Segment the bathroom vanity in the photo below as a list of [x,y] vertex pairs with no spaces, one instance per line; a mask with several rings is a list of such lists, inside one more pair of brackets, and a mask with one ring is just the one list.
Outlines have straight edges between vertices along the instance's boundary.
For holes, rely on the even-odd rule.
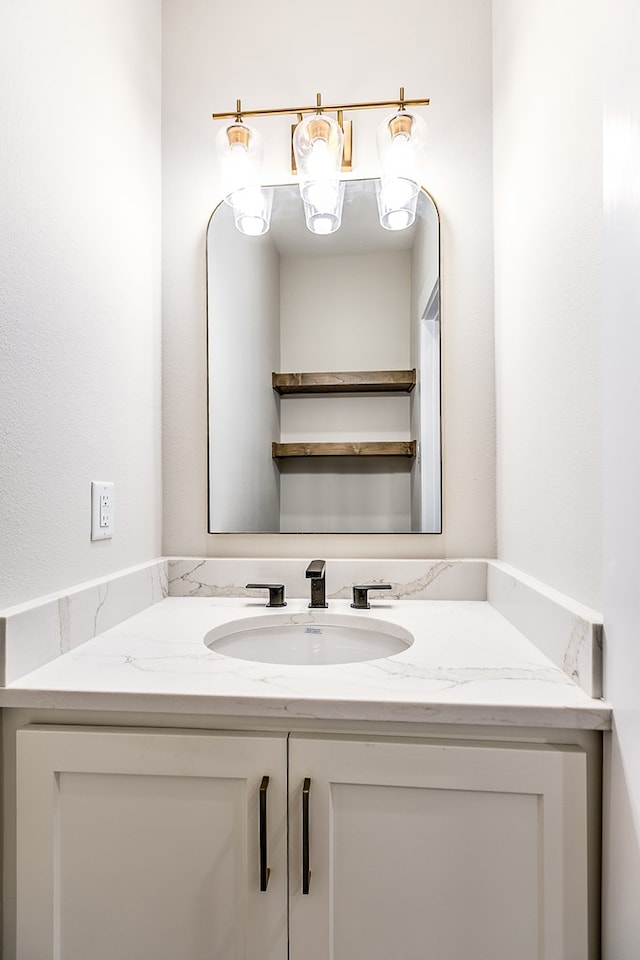
[[[336,560],[329,564],[328,611],[309,610],[301,562],[286,561],[279,572],[287,583],[287,608],[269,610],[256,590],[210,596],[207,563],[175,561],[171,593],[81,643],[73,635],[83,596],[54,601],[65,614],[67,652],[7,682],[3,690],[5,798],[5,957],[20,960],[132,957],[304,960],[404,958],[598,960],[599,835],[601,731],[609,727],[609,707],[580,687],[598,679],[587,650],[591,624],[559,608],[556,627],[548,607],[544,635],[567,632],[562,661],[574,679],[500,613],[496,581],[489,604],[485,562],[431,564],[420,579],[386,566],[396,577],[387,593],[370,593],[371,611],[354,610],[335,580]],[[238,630],[244,621],[286,618],[315,632],[328,615],[341,624],[383,623],[414,642],[395,655],[364,662],[299,664],[241,659],[217,652],[211,638]],[[118,592],[113,584],[94,597],[96,625]],[[16,669],[12,640],[12,622],[5,622],[5,670]],[[42,608],[36,618],[41,635],[46,618]],[[476,592],[478,599],[446,599]]]
[[434,956],[491,958],[588,957],[588,784],[589,740],[580,736],[559,744],[510,739],[500,730],[490,739],[461,738],[424,727],[420,736],[342,733],[251,732],[74,725],[28,725],[17,732],[18,794],[18,958],[65,957],[241,958],[369,958]]

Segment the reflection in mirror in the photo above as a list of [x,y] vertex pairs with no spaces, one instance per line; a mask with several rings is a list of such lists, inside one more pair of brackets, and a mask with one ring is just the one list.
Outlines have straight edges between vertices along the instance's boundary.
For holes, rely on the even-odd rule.
[[441,533],[439,220],[434,203],[425,190],[420,192],[416,222],[408,230],[390,231],[379,226],[374,179],[347,181],[341,230],[327,237],[307,231],[297,184],[275,187],[271,230],[262,237],[248,237],[235,230],[232,208],[222,202],[212,214],[207,233],[209,444],[209,533],[378,533]]

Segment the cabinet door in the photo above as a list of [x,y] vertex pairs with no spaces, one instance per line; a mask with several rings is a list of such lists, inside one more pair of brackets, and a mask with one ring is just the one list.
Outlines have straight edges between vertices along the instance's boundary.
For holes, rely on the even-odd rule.
[[[286,804],[286,738],[197,732],[33,727],[18,731],[17,812],[17,960],[275,960],[287,960]],[[266,840],[270,873],[267,891],[260,890],[260,789],[264,775],[268,775]]]
[[[569,748],[410,742],[365,742],[291,737],[290,742],[290,960],[496,960],[585,960],[587,955],[586,758],[580,750]],[[302,892],[302,789],[308,776],[310,892]]]

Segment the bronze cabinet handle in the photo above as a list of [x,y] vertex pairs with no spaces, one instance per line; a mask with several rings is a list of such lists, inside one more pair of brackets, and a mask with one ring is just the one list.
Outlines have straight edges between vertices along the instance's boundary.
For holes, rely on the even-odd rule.
[[304,779],[302,794],[302,892],[304,896],[309,894],[311,872],[309,868],[310,856],[309,831],[309,810],[310,788],[311,781],[308,777]]
[[270,873],[270,869],[267,864],[267,790],[269,783],[269,776],[263,776],[260,787],[259,794],[259,834],[260,856],[260,891],[263,892],[267,890]]

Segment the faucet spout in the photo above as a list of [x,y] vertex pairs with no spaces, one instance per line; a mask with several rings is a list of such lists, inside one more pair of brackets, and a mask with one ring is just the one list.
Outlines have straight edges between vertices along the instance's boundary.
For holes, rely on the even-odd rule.
[[325,571],[326,563],[324,560],[314,560],[309,563],[305,573],[306,578],[311,579],[311,601],[308,607],[314,609],[323,608],[327,608],[326,597]]

